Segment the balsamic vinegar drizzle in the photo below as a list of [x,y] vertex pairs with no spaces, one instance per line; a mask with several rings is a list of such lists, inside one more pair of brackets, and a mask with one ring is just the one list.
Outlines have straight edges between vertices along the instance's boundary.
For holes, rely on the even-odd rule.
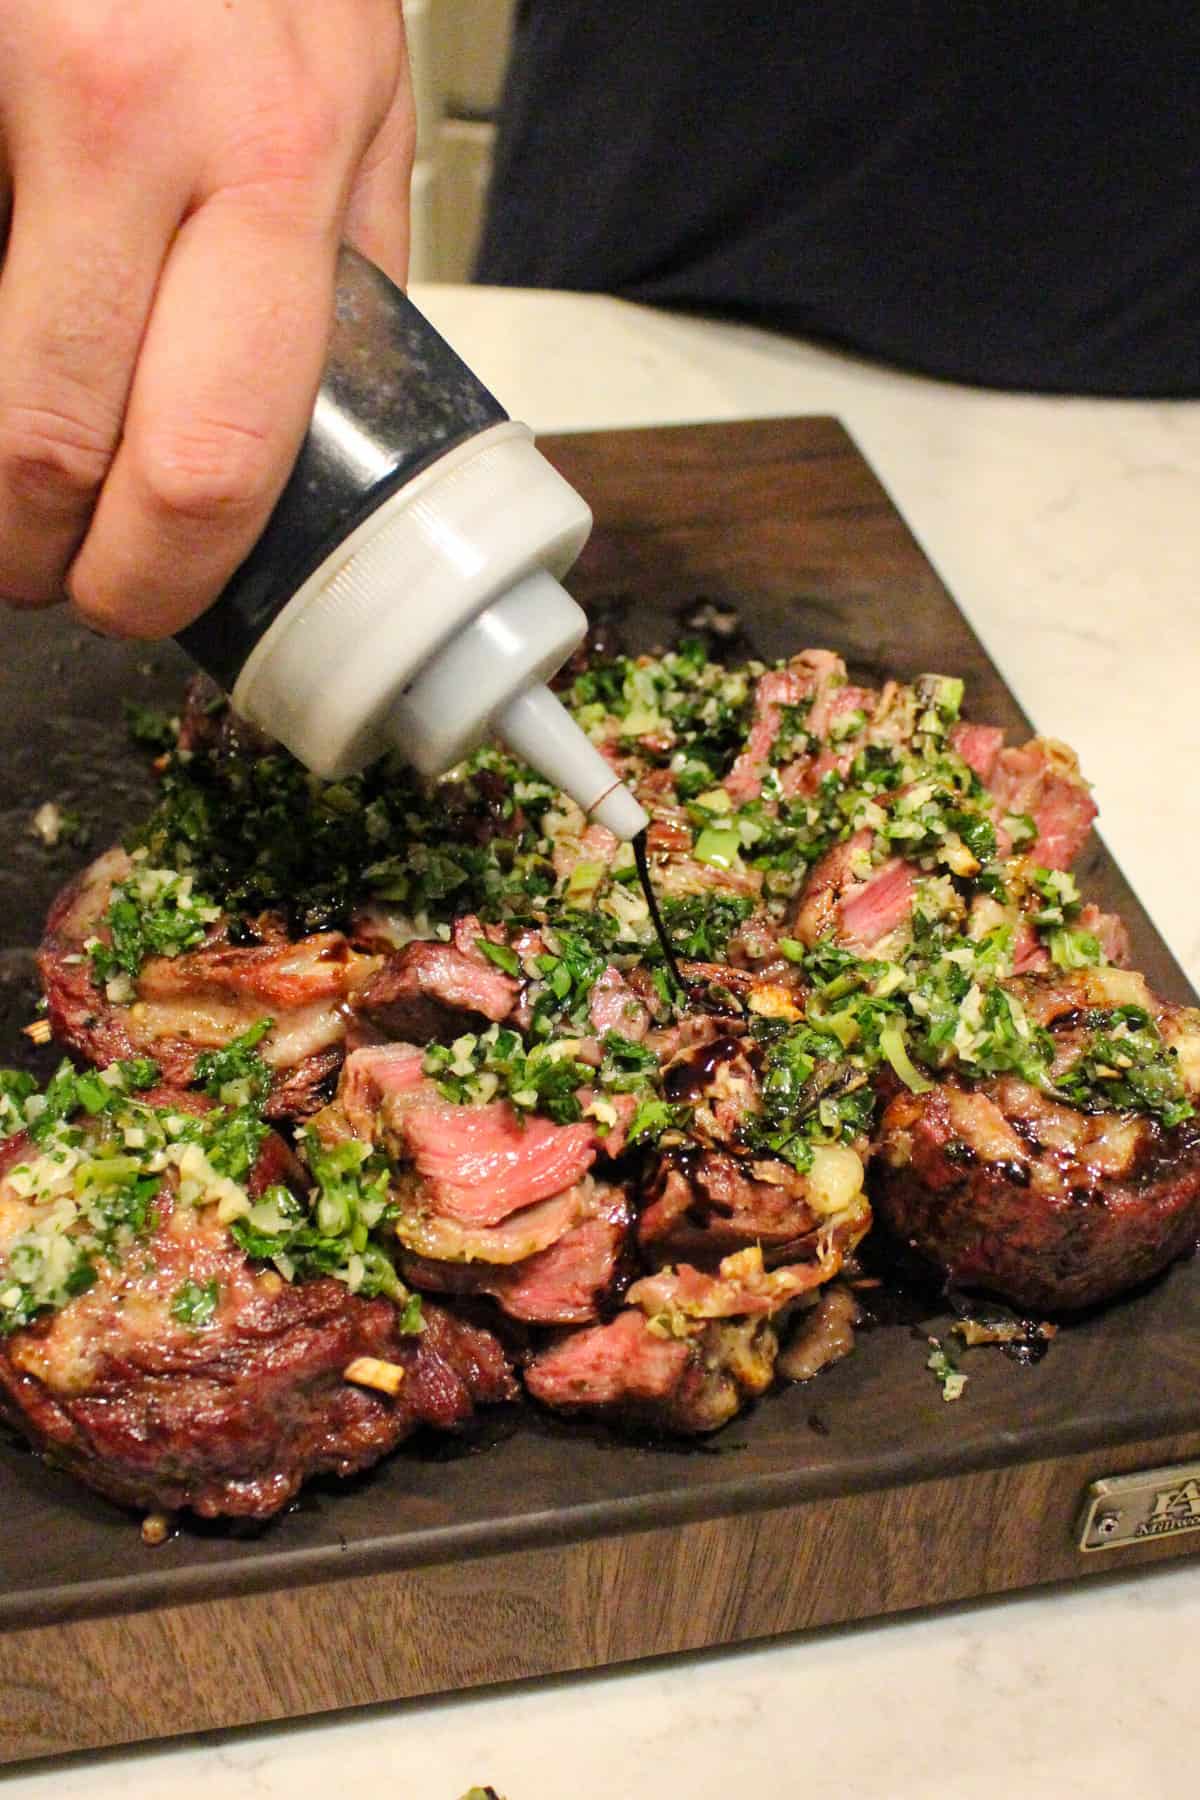
[[[687,980],[682,974],[676,951],[661,914],[650,876],[647,845],[647,831],[643,830],[632,841],[640,886],[647,903],[652,923],[674,984],[690,1005],[719,1017],[729,1016],[729,1006],[722,1003],[723,992],[706,981]],[[733,1011],[741,1010],[735,1005]]]
[[647,903],[651,919],[668,968],[676,987],[690,999],[696,985],[685,981],[681,973],[674,947],[666,928],[660,911],[650,877],[647,848],[647,832],[644,828],[632,841],[637,871],[641,888]]

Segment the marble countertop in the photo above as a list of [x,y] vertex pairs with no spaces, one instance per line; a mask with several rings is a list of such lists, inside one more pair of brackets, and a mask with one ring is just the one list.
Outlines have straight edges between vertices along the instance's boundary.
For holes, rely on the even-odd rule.
[[[572,1678],[18,1769],[0,1778],[4,1800],[111,1800],[132,1790],[143,1800],[306,1800],[366,1788],[403,1800],[456,1800],[473,1784],[491,1783],[506,1800],[728,1800],[731,1795],[799,1796],[812,1786],[841,1800],[1076,1800],[1158,1800],[1188,1785],[1200,1750],[1200,1718],[1188,1672],[1200,1633],[1200,1564],[1188,1559],[1165,1569],[724,1652],[665,1661],[600,1676]],[[907,377],[762,331],[667,315],[597,296],[423,286],[412,297],[514,415],[539,432],[825,412],[839,417],[859,444],[1035,723],[1074,744],[1096,789],[1105,837],[1193,982],[1200,985],[1200,807],[1193,774],[1200,768],[1200,525],[1200,404],[1084,401],[995,394]]]

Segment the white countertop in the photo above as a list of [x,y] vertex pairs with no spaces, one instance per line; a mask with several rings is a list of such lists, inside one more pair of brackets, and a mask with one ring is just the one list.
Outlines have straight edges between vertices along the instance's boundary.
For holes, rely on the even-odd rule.
[[[786,1800],[813,1792],[839,1800],[1173,1800],[1194,1784],[1200,1725],[1191,1673],[1200,1636],[1200,1563],[1188,1559],[1164,1570],[637,1668],[496,1691],[28,1768],[3,1779],[4,1800],[242,1800],[316,1800],[357,1789],[399,1800],[456,1800],[473,1783],[490,1783],[508,1800]],[[763,332],[676,317],[599,297],[423,286],[412,297],[509,409],[539,432],[809,413],[836,414],[858,442],[1036,724],[1073,744],[1096,787],[1105,837],[1194,983],[1200,985],[1200,700],[1200,404],[1075,401],[992,394],[905,377]]]

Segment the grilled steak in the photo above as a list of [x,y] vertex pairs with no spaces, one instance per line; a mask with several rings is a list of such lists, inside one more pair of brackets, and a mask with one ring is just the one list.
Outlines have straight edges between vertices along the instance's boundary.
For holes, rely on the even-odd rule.
[[320,933],[292,942],[278,919],[259,919],[254,944],[234,945],[218,922],[197,921],[203,939],[197,947],[171,955],[148,955],[133,978],[120,971],[106,980],[98,979],[88,946],[112,934],[102,922],[116,891],[138,875],[124,851],[110,851],[93,863],[54,903],[39,955],[39,969],[55,1038],[102,1068],[121,1058],[152,1055],[167,1080],[182,1086],[191,1080],[198,1054],[223,1045],[265,1017],[275,1021],[261,1051],[276,1075],[267,1113],[276,1118],[302,1117],[321,1102],[320,1087],[342,1062],[348,1003],[370,980],[381,960],[355,951],[342,933]]
[[[892,1231],[960,1286],[978,1286],[1034,1311],[1076,1311],[1144,1280],[1190,1247],[1200,1229],[1200,1024],[1129,973],[1125,927],[1085,899],[1069,873],[1096,811],[1071,751],[1047,738],[1009,747],[997,727],[960,718],[961,684],[945,676],[859,687],[828,650],[726,669],[692,645],[666,655],[575,666],[563,697],[651,815],[646,851],[675,954],[658,947],[627,849],[503,753],[487,747],[432,787],[388,762],[346,782],[319,784],[197,688],[164,771],[164,802],[125,851],[103,855],[55,903],[40,956],[52,1029],[76,1054],[131,1081],[146,1056],[176,1088],[201,1082],[261,1152],[242,1189],[176,1142],[148,1218],[134,1178],[117,1259],[102,1232],[85,1271],[23,1224],[21,1179],[0,1190],[3,1403],[29,1435],[106,1493],[139,1504],[266,1516],[312,1474],[364,1467],[423,1423],[449,1427],[517,1387],[498,1340],[522,1343],[525,1388],[541,1404],[657,1431],[711,1432],[780,1377],[806,1379],[853,1345],[852,1255],[878,1208]],[[293,1128],[300,1161],[262,1133],[261,1114]],[[39,1101],[0,1102],[42,1142]],[[383,1368],[390,1393],[345,1378],[360,1360]]]
[[[938,1267],[955,1286],[982,1288],[1032,1312],[1067,1312],[1091,1306],[1156,1274],[1200,1240],[1200,1129],[1194,1116],[1169,1129],[1160,1120],[1123,1110],[1080,1110],[1010,1074],[970,1087],[950,1079],[921,1094],[901,1092],[883,1112],[872,1192],[877,1212],[898,1237]],[[1115,997],[1155,1018],[1183,1064],[1185,1089],[1200,1095],[1200,1016],[1167,1007],[1150,995],[1140,977],[1089,972],[1071,978],[1031,977],[1020,989],[1030,1014],[1054,1035],[1064,1065],[1077,1055],[1089,1024]]]
[[[104,1283],[47,1322],[15,1334],[0,1353],[0,1388],[5,1415],[40,1449],[88,1485],[124,1505],[169,1511],[187,1508],[203,1516],[269,1517],[290,1501],[304,1482],[320,1474],[348,1476],[371,1466],[423,1425],[447,1430],[468,1420],[477,1405],[515,1398],[517,1388],[500,1346],[490,1334],[427,1303],[424,1330],[415,1338],[396,1334],[396,1310],[389,1300],[358,1300],[338,1281],[317,1279],[294,1287],[234,1256],[208,1230],[172,1229],[169,1211],[151,1246],[159,1274]],[[170,1323],[165,1282],[176,1286],[199,1271],[220,1282],[224,1298],[210,1325],[197,1334]],[[405,1375],[395,1398],[348,1383],[344,1371],[364,1355],[401,1366]]]
[[[214,1174],[210,1152],[187,1140],[187,1121],[207,1105],[203,1097],[155,1088],[118,1120],[115,1134],[87,1119],[47,1149],[23,1131],[0,1146],[0,1241],[12,1284],[0,1292],[10,1331],[0,1342],[0,1407],[31,1442],[92,1487],[125,1505],[262,1519],[279,1510],[314,1474],[348,1475],[368,1467],[422,1425],[448,1429],[469,1418],[477,1404],[513,1398],[517,1387],[497,1340],[431,1304],[415,1333],[391,1299],[365,1299],[329,1276],[291,1282],[240,1248],[221,1213],[301,1184],[301,1169],[279,1136],[267,1135],[242,1182]],[[363,1356],[400,1370],[398,1392],[389,1396],[349,1382],[346,1372]],[[119,1145],[148,1137],[158,1123],[165,1149],[132,1170]]]

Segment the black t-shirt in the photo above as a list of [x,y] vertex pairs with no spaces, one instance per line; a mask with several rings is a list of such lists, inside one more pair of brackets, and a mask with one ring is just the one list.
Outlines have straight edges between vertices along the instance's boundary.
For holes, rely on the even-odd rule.
[[797,0],[792,4],[699,0],[520,0],[477,278],[491,283],[588,289],[747,317],[928,373],[998,386],[1117,394],[1200,395],[1200,4],[1097,0],[911,0],[906,6],[859,0]]

